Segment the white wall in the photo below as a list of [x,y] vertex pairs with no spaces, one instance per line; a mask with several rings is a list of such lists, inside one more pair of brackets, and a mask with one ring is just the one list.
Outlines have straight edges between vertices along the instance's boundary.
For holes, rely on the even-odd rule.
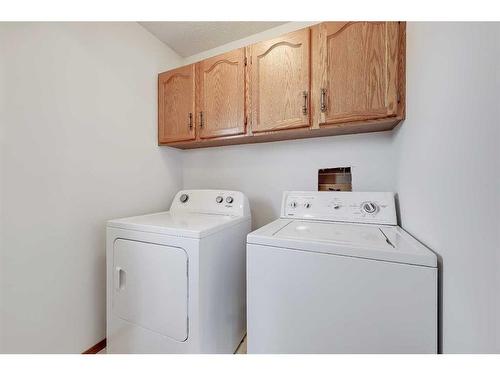
[[390,133],[380,133],[369,135],[355,135],[291,141],[191,150],[183,153],[184,188],[220,188],[240,190],[248,196],[253,217],[253,228],[260,227],[279,216],[282,192],[286,190],[317,190],[318,170],[327,167],[351,166],[353,175],[353,189],[364,191],[392,191],[395,182],[391,146],[392,139]]
[[403,227],[437,252],[442,258],[442,317],[443,349],[447,352],[500,352],[500,347],[495,347],[495,338],[500,338],[497,325],[500,314],[498,307],[500,285],[498,277],[500,263],[494,261],[499,252],[500,168],[500,110],[500,24],[448,23],[409,23],[407,33],[407,121],[394,132],[397,167],[397,186]]
[[105,223],[107,219],[155,211],[167,208],[174,193],[182,186],[180,151],[156,146],[156,128],[157,124],[156,85],[157,73],[180,64],[181,58],[136,23],[40,23],[16,24],[0,23],[0,208],[0,246],[0,352],[82,352],[105,337]]
[[[494,214],[499,211],[499,98],[499,24],[445,23],[407,23],[407,120],[394,131],[376,134],[356,135],[183,151],[183,175],[185,188],[225,188],[241,190],[249,196],[254,218],[254,228],[278,217],[281,193],[285,189],[317,189],[317,168],[353,165],[353,190],[394,191],[398,193],[403,227],[438,253],[442,262],[442,350],[449,353],[464,352],[500,352],[498,317],[500,313],[499,292],[500,288],[499,221]],[[291,23],[272,30],[187,59],[191,62],[303,26]]]

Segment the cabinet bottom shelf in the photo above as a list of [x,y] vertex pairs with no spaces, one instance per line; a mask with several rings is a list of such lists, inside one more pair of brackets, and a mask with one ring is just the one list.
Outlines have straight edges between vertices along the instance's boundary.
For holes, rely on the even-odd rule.
[[319,128],[308,128],[284,130],[262,133],[257,133],[249,135],[245,134],[240,135],[217,138],[168,143],[159,143],[160,146],[167,146],[182,149],[190,149],[243,144],[271,142],[278,141],[319,137],[341,135],[364,133],[387,131],[393,129],[403,118],[392,117],[383,119],[363,121],[348,123],[328,125],[323,125]]

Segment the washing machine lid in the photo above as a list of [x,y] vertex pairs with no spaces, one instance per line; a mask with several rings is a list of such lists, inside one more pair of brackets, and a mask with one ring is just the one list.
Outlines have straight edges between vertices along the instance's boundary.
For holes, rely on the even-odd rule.
[[437,261],[435,254],[399,227],[395,226],[317,221],[279,219],[253,232],[248,235],[248,243],[315,252],[325,253],[377,260],[425,266],[436,267]]
[[112,220],[108,221],[107,226],[113,228],[149,232],[181,237],[194,238],[198,239],[209,235],[247,219],[249,217],[237,217],[228,215],[204,213],[174,212],[167,211],[152,214]]

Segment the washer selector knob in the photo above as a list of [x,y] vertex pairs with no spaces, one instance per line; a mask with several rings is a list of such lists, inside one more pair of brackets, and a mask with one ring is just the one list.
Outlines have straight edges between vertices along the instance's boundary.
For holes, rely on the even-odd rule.
[[226,198],[226,203],[230,204],[233,203],[234,200],[233,197],[229,196]]
[[223,202],[223,197],[221,196],[217,196],[216,198],[216,202],[220,204],[221,203]]
[[179,199],[181,199],[179,200],[183,203],[186,203],[188,201],[189,197],[187,194],[182,194]]
[[306,208],[310,208],[311,207],[311,203],[310,202],[306,202],[305,204],[304,202],[304,207]]
[[367,213],[374,213],[378,210],[378,206],[374,203],[372,202],[367,202],[362,205],[362,209]]
[[289,203],[291,204],[289,204],[291,208],[296,208],[297,206],[297,202],[293,201],[291,202]]

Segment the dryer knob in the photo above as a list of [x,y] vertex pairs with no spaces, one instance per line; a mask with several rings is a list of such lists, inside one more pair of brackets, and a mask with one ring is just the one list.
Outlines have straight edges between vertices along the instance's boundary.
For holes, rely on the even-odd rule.
[[223,197],[221,196],[217,196],[216,198],[216,202],[220,204],[221,203],[223,202]]
[[181,199],[179,200],[183,203],[186,203],[188,201],[189,197],[187,194],[182,194],[179,199]]
[[233,199],[234,201],[233,197],[229,196],[226,198],[226,202],[229,204],[233,203]]

